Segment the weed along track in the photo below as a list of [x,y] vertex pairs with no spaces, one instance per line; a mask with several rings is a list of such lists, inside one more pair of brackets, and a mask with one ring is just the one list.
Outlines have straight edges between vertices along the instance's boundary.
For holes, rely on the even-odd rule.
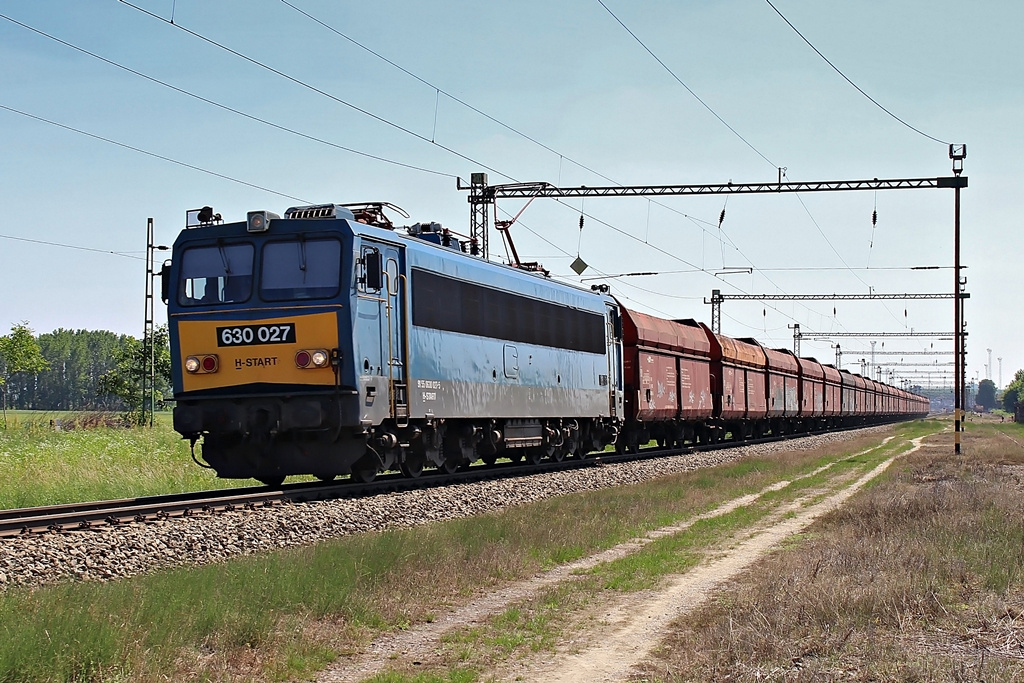
[[836,455],[789,478],[772,481],[756,491],[721,502],[704,511],[647,531],[642,535],[485,594],[422,625],[385,636],[371,643],[364,652],[320,676],[321,683],[357,682],[386,670],[438,673],[464,667],[504,680],[545,681],[623,681],[629,670],[658,642],[659,634],[670,621],[706,597],[707,592],[741,572],[766,551],[838,505],[881,472],[900,454],[918,448],[921,440],[887,436],[881,443],[848,455]]

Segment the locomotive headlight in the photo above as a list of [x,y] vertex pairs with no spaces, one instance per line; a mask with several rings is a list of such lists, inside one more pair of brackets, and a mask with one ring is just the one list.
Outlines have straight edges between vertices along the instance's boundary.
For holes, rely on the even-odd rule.
[[331,358],[329,351],[319,349],[313,350],[299,350],[295,356],[295,362],[297,367],[302,368],[322,368],[330,365]]
[[217,355],[213,354],[208,355],[192,356],[187,357],[184,363],[185,370],[190,374],[205,374],[217,372],[219,368],[219,359]]

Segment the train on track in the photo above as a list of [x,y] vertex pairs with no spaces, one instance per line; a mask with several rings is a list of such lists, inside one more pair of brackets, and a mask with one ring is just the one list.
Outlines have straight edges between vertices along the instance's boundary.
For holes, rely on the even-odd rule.
[[667,320],[627,309],[601,285],[588,290],[552,280],[544,274],[480,259],[475,245],[433,222],[396,228],[386,215],[387,204],[326,205],[291,207],[281,217],[266,211],[250,211],[245,222],[222,222],[207,206],[175,240],[171,261],[162,272],[162,296],[168,307],[176,429],[221,477],[250,478],[278,486],[287,475],[314,475],[326,480],[345,473],[364,482],[389,469],[416,478],[428,467],[449,471],[476,461],[560,459],[599,451],[611,444],[625,452],[654,439],[666,446],[796,433],[912,419],[928,414],[929,399],[785,351],[765,348],[755,340],[726,337],[693,320]]

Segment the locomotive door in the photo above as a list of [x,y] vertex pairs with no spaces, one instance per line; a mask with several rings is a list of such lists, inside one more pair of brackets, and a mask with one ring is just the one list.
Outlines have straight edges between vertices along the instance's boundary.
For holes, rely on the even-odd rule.
[[620,414],[622,405],[622,381],[621,372],[622,362],[621,358],[622,350],[621,342],[622,334],[622,324],[618,309],[609,305],[606,312],[606,329],[608,373],[605,377],[609,396],[609,417],[615,418]]
[[364,272],[361,278],[360,287],[376,304],[375,327],[376,345],[379,350],[379,373],[387,380],[390,415],[395,418],[408,418],[406,323],[405,309],[407,281],[403,273],[400,249],[394,245],[373,242],[364,238],[361,250],[361,260]]

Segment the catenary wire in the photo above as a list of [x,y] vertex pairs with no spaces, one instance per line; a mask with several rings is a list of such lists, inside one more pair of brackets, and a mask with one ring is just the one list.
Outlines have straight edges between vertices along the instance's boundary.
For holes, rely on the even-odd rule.
[[[738,138],[765,161],[775,168],[780,168],[756,148],[701,98],[656,54],[607,6],[603,0],[596,0],[628,34],[664,69],[689,93],[724,125]],[[753,262],[733,243],[738,253],[753,267]],[[780,288],[770,278],[766,278],[771,285]],[[807,306],[801,306],[810,312],[817,312]],[[812,221],[817,227],[817,223],[811,216]],[[810,213],[804,204],[805,211]],[[831,248],[831,243],[825,238]]]
[[[424,136],[350,103],[327,92],[259,61],[203,35],[179,24],[174,24],[156,14],[125,0],[119,0],[119,2],[148,16],[185,32],[203,41],[288,80],[381,122],[424,141],[437,146],[463,159],[511,180],[516,181],[516,179],[481,162],[475,160],[455,150],[430,140]],[[633,239],[643,242],[634,236],[595,217],[591,218]],[[654,245],[649,246],[690,266],[694,265]],[[732,283],[722,280],[731,286],[736,287]]]
[[[274,124],[194,94],[107,59],[96,54],[55,37],[4,15],[0,15],[3,18],[31,31],[133,74],[213,105],[252,119],[319,141],[319,139]],[[129,145],[68,126],[12,108],[4,107],[14,112],[119,146],[207,173],[299,201],[309,201],[285,194],[207,170],[200,167],[188,164]],[[608,227],[631,239],[641,242],[654,249],[692,266],[689,262],[678,258],[666,251],[608,223],[590,215],[591,219]],[[683,214],[686,218],[696,223],[693,217]]]
[[427,137],[356,105],[313,85],[242,53],[199,33],[164,18],[126,0],[117,0],[122,4],[186,33],[194,37],[298,85],[404,133],[436,147],[509,180],[518,183],[516,179],[471,157],[440,143],[431,140]]
[[603,0],[596,0],[620,26],[666,71],[706,109],[721,123],[739,139],[765,161],[774,168],[778,167],[745,138],[695,92],[662,60],[607,6]]
[[0,238],[17,241],[71,249],[113,255],[121,257],[144,261],[145,258],[138,256],[134,256],[130,253],[107,250],[55,242],[28,238],[16,236],[0,234]]
[[[396,62],[287,0],[281,0],[281,2],[312,21],[395,68],[421,83],[492,122],[548,151],[558,156],[560,160],[567,161],[584,170],[615,185],[622,186],[622,183],[604,174],[576,159],[556,150],[534,137],[484,111]],[[671,206],[655,200],[651,200],[655,204],[684,217],[692,221],[705,232],[711,233],[703,228],[700,224],[713,225],[711,222],[691,216]]]
[[[203,35],[178,24],[175,24],[160,16],[125,0],[119,0],[119,2],[157,20],[170,25],[191,35],[209,44],[213,45],[242,59],[304,87],[377,120],[424,141],[437,146],[459,157],[476,164],[503,177],[516,181],[516,179],[489,166],[473,159],[453,149],[435,142],[411,130],[399,125],[339,98],[325,91],[259,61]],[[594,219],[617,231],[634,239],[638,239],[626,232],[614,227],[607,223],[595,218]],[[671,256],[668,252],[653,245],[648,246]],[[692,91],[679,79],[673,75],[676,79],[685,88],[692,93]],[[688,265],[694,266],[687,261],[674,257]],[[721,280],[727,284],[738,289],[735,285],[724,280]],[[718,118],[728,127],[728,125],[720,116]],[[761,155],[770,165],[772,162],[762,155]],[[708,107],[709,111],[718,116],[715,112]],[[649,49],[648,52],[657,59],[657,58]],[[616,16],[608,10],[610,14],[614,17]],[[737,134],[741,141],[743,138]],[[722,279],[717,276],[712,275],[718,279]],[[643,243],[648,244],[641,240],[637,240]],[[629,29],[622,24],[623,28]],[[697,99],[703,103],[698,96]],[[757,150],[751,146],[756,153]],[[637,38],[638,42],[642,42]]]
[[129,73],[172,90],[229,112],[288,133],[347,152],[386,163],[410,169],[456,179],[456,175],[414,165],[365,152],[320,138],[267,120],[210,99],[151,76],[76,45],[0,13],[0,18],[12,23],[53,41]]
[[944,145],[950,144],[928,134],[915,127],[896,115],[872,97],[853,81],[808,40],[770,0],[765,0],[768,4],[796,34],[838,74],[849,84],[880,109],[891,117],[911,130],[931,140]]
[[[337,100],[343,104],[354,108],[361,112],[378,120],[380,120],[391,125],[395,125],[388,121],[371,113],[361,109],[341,100],[339,100],[328,94],[305,83],[287,75],[257,61],[247,57],[238,52],[226,47],[199,34],[179,26],[180,25],[175,25],[175,27],[180,28],[191,34],[215,45],[251,62],[264,68],[271,70],[271,71],[291,80],[295,82],[310,88],[327,96]],[[62,127],[68,128],[70,130],[75,130],[76,132],[80,132],[105,141],[113,144],[117,144],[128,148],[137,151],[148,154],[152,156],[155,156],[162,159],[170,161],[174,163],[178,163],[203,172],[210,173],[217,176],[237,182],[241,182],[250,186],[277,194],[282,194],[269,189],[247,183],[238,180],[221,174],[217,174],[202,168],[183,163],[160,155],[156,155],[137,148],[132,147],[128,145],[114,141],[87,133],[65,126],[61,124],[53,124],[58,125]],[[132,4],[128,2],[125,2],[125,0],[121,0],[123,4],[125,4],[144,13],[154,17],[162,21],[167,22],[167,20],[165,20]],[[607,223],[598,219],[595,219],[609,227],[616,230],[621,233],[634,239],[638,239],[631,235],[614,227]],[[453,150],[450,150],[442,145],[437,145],[457,155],[474,163],[479,163]],[[426,139],[413,132],[396,125],[398,128],[422,139]],[[509,177],[496,170],[486,166],[485,164],[479,164],[482,166],[499,174],[505,177]],[[673,256],[657,247],[654,247],[654,245],[651,245],[645,241],[642,241],[646,244],[651,247],[668,255]],[[233,110],[227,107],[222,107],[230,110],[240,114],[244,116],[249,116],[242,112],[238,112],[237,110]],[[213,104],[216,106],[223,106],[208,100],[204,98],[198,98]],[[289,195],[282,195],[300,201],[306,201],[299,198],[293,197]],[[142,74],[137,73],[133,70],[125,68],[127,70],[147,78],[150,78]],[[693,217],[687,216],[683,214],[685,216],[695,223],[697,222]],[[35,118],[39,118],[39,120],[45,121],[49,123],[55,123],[46,120],[39,117],[32,117]],[[153,80],[162,84],[165,85],[164,83],[151,78],[148,80]],[[731,245],[739,251],[738,247],[734,243]],[[417,169],[420,170],[427,170],[427,172],[432,172],[427,169]],[[186,94],[192,94],[186,91],[182,91]],[[82,50],[88,54],[93,54],[86,51]],[[11,110],[19,113],[25,113],[23,112],[18,112],[15,110]],[[381,159],[383,161],[389,161],[391,160]],[[573,163],[577,163],[576,162],[570,159]],[[120,66],[121,65],[113,64],[116,66]],[[172,88],[175,86],[167,86]],[[20,23],[19,21],[14,23]],[[64,42],[63,40],[58,42]],[[108,59],[103,61],[109,61]],[[295,132],[294,130],[289,132]],[[298,133],[296,133],[302,135],[304,134]],[[371,154],[366,156],[372,156]],[[731,238],[729,242],[732,242]],[[745,259],[748,261],[749,263],[749,259]],[[731,285],[732,287],[731,283],[726,283]],[[248,117],[251,118],[256,118],[254,117]],[[268,124],[271,125],[276,125],[274,124]],[[448,175],[446,174],[440,174],[443,175]],[[310,137],[309,135],[305,137]],[[330,142],[326,144],[331,144]],[[668,208],[672,207],[665,207]],[[686,263],[685,261],[682,262]],[[46,36],[49,37],[51,36]],[[70,46],[73,47],[75,46]],[[99,58],[102,59],[104,58]],[[31,116],[33,115],[28,115]],[[352,151],[354,150],[349,150]],[[360,152],[355,152],[358,153]],[[685,84],[684,85],[685,88]],[[742,256],[742,252],[741,253]]]
[[281,192],[220,173],[213,171],[185,162],[89,132],[14,108],[0,104],[0,109],[92,138],[113,145],[213,176],[252,188],[279,196],[308,204],[308,200]]

